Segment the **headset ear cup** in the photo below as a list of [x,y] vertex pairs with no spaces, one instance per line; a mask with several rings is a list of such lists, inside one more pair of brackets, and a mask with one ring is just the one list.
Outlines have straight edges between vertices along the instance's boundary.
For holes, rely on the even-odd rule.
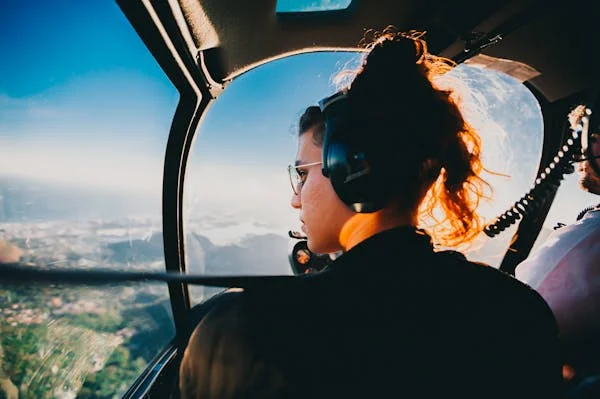
[[374,212],[382,208],[385,204],[387,187],[391,185],[385,183],[378,172],[377,167],[371,163],[367,149],[363,148],[365,143],[361,142],[361,137],[369,128],[358,121],[352,114],[347,94],[340,92],[319,102],[325,117],[325,131],[323,143],[323,165],[322,172],[324,176],[329,178],[338,197],[350,208],[356,212]]
[[335,140],[330,140],[327,152],[327,168],[328,176],[335,191],[339,198],[348,206],[356,212],[373,212],[379,210],[385,204],[386,194],[385,183],[378,175],[369,161],[367,154],[363,151],[358,151],[352,150],[348,144]]

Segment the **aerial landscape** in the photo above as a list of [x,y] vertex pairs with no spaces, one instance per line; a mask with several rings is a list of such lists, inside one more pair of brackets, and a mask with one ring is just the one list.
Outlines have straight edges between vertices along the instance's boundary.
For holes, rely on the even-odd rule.
[[[0,398],[12,399],[17,391],[21,398],[106,398],[120,397],[147,365],[174,336],[174,331],[167,288],[162,284],[138,284],[96,287],[48,285],[10,285],[0,283]],[[117,217],[112,219],[81,218],[91,197],[76,190],[69,195],[41,183],[1,179],[0,187],[4,199],[0,203],[0,263],[19,262],[23,267],[34,266],[53,268],[98,268],[120,270],[164,271],[164,260],[162,238],[159,221],[146,218]],[[284,235],[266,234],[251,235],[229,244],[215,245],[207,237],[194,233],[194,224],[190,223],[188,242],[188,263],[192,273],[227,274],[290,274],[287,259],[288,238]],[[192,287],[192,300],[196,303],[220,290],[215,288]],[[196,221],[198,226],[214,226],[215,220]],[[118,216],[109,198],[105,196],[106,205]],[[67,209],[78,210],[77,217],[68,217]],[[28,211],[23,207],[38,209],[39,214]],[[40,214],[46,206],[47,215]],[[63,197],[62,201],[48,201]]]

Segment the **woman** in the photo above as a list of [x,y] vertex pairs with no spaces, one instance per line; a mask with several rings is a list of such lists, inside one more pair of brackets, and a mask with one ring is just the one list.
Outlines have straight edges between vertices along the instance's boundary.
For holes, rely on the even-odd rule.
[[[481,173],[479,136],[464,120],[449,91],[437,88],[433,81],[451,68],[447,62],[428,53],[425,42],[416,34],[384,34],[372,43],[362,65],[348,88],[321,102],[319,107],[309,107],[300,120],[296,165],[289,168],[294,193],[290,204],[298,210],[310,249],[318,253],[345,252],[321,273],[299,276],[291,281],[248,290],[215,306],[193,333],[181,366],[180,383],[185,398],[350,398],[376,397],[547,398],[559,395],[561,379],[556,324],[546,304],[535,292],[509,276],[484,265],[469,262],[458,252],[434,252],[432,241],[444,246],[468,244],[482,228],[475,209],[486,188]],[[421,220],[435,220],[426,231],[417,228]]]

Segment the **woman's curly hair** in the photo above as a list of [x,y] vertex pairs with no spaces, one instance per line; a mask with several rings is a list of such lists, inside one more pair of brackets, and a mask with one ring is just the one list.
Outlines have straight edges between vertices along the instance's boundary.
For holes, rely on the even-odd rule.
[[[444,88],[437,82],[456,65],[452,61],[429,53],[422,32],[395,32],[391,27],[379,33],[368,32],[363,60],[358,70],[343,70],[336,78],[336,82],[344,82],[355,111],[368,121],[368,140],[376,140],[389,152],[389,148],[394,148],[393,162],[389,167],[398,166],[406,171],[397,182],[397,196],[402,206],[418,210],[419,225],[427,230],[436,244],[445,247],[455,247],[471,243],[484,227],[477,209],[481,199],[490,197],[491,187],[479,176],[484,169],[481,159],[481,139],[476,130],[463,118],[456,90]],[[323,116],[317,107],[309,107],[300,120],[300,134],[311,128],[317,127],[313,136],[317,143],[322,145],[324,130]]]

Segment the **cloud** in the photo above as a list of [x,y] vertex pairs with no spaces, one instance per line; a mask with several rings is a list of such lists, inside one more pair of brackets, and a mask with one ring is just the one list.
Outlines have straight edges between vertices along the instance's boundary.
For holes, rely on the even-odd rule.
[[[122,193],[123,197],[140,194],[160,199],[162,195],[163,171],[163,156],[152,156],[143,152],[136,153],[134,147],[124,148],[118,145],[105,148],[68,143],[56,144],[46,140],[14,143],[0,137],[0,175],[42,180],[48,183],[67,184],[82,188],[99,189]],[[186,221],[205,220],[211,216],[216,216],[218,220],[230,220],[234,224],[248,223],[268,232],[285,231],[298,223],[297,213],[291,209],[290,202],[291,191],[285,166],[269,164],[230,164],[212,159],[189,167],[186,177],[184,210]],[[221,234],[219,229],[226,227],[214,225],[215,234]]]
[[20,141],[0,138],[0,173],[4,175],[76,184],[85,187],[103,188],[141,192],[159,192],[162,184],[162,158],[154,158],[150,156],[124,152],[118,146],[114,146],[113,151],[103,150],[93,146],[80,146],[69,142],[61,143],[54,143],[50,140]]
[[202,235],[210,239],[213,244],[220,246],[235,244],[240,244],[246,238],[253,236],[257,236],[269,234],[273,234],[281,236],[287,236],[287,232],[292,226],[282,226],[282,228],[277,228],[277,226],[264,226],[259,221],[253,220],[246,220],[239,223],[226,226],[210,228],[199,224],[188,224],[186,232],[194,232]]
[[298,223],[298,214],[290,207],[291,190],[285,168],[277,168],[271,165],[256,165],[251,168],[241,165],[211,163],[207,165],[199,165],[192,168],[186,178],[185,213],[186,219],[190,220],[207,215],[218,214],[222,215],[227,214],[238,223],[254,221],[264,226],[275,227],[279,229],[292,227]]

